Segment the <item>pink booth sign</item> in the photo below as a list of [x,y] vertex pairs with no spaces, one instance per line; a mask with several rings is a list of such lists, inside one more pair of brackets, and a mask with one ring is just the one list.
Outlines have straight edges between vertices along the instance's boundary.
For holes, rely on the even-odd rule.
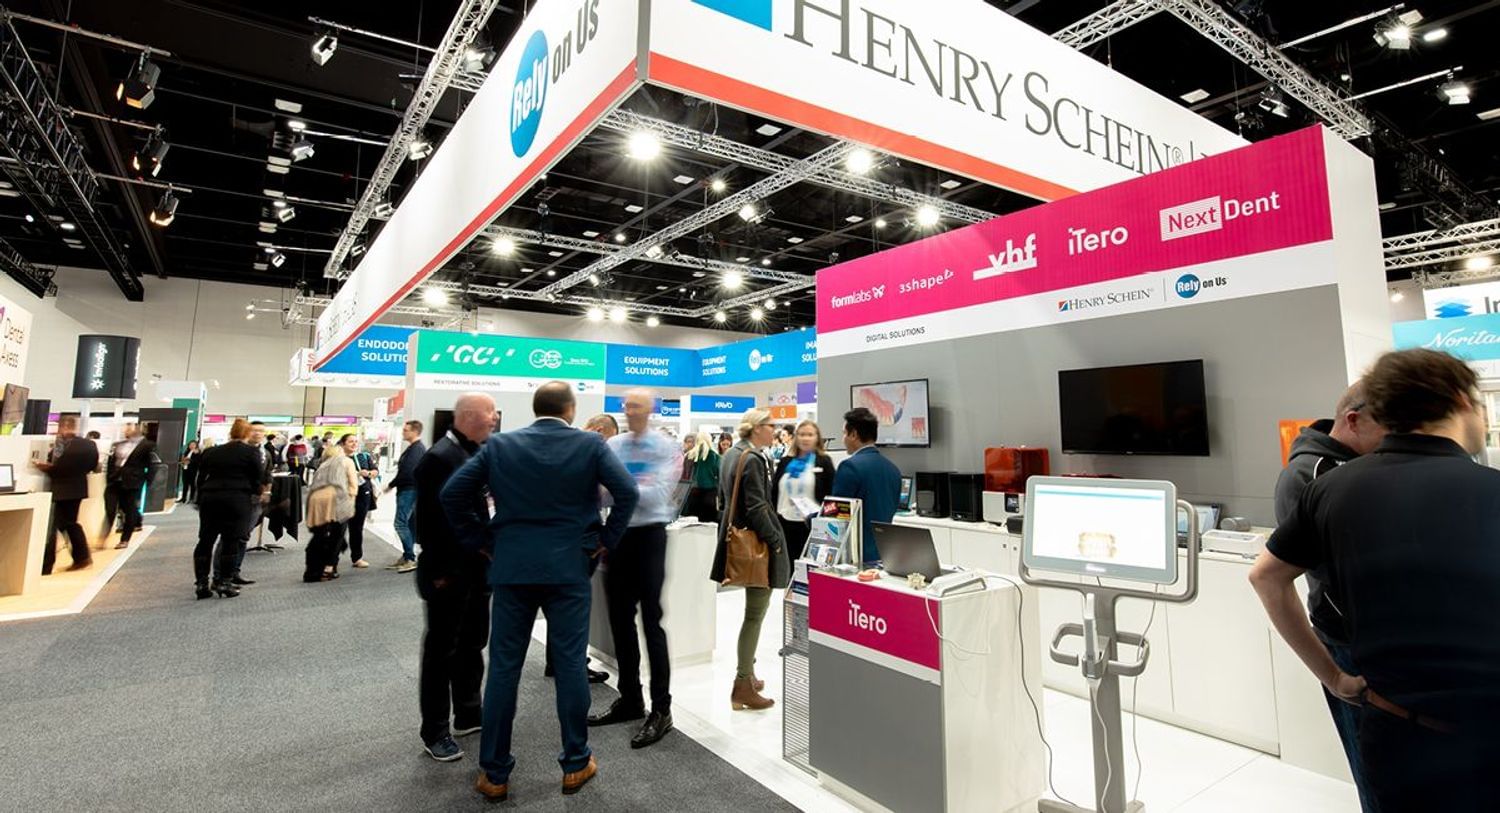
[[[817,326],[822,356],[1092,318],[1262,292],[1270,283],[1159,273],[1331,240],[1333,228],[1322,128],[1312,128],[908,244],[823,270],[817,277]],[[1306,280],[1287,280],[1286,288],[1305,286]]]
[[813,571],[809,576],[809,630],[820,642],[864,655],[874,654],[916,666],[934,680],[941,669],[940,624],[940,604],[905,588],[893,588]]

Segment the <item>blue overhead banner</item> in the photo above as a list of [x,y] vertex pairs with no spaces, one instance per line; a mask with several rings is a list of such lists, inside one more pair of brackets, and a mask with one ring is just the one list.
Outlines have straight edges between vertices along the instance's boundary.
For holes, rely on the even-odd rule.
[[1471,316],[1396,323],[1392,326],[1395,349],[1424,348],[1446,352],[1468,362],[1484,378],[1500,377],[1500,314],[1483,314]]
[[607,346],[606,382],[611,385],[654,386],[663,387],[686,388],[697,386],[698,382],[699,350],[611,344]]
[[809,328],[699,350],[700,365],[697,385],[704,387],[816,375],[817,365],[816,332]]
[[407,339],[419,329],[413,327],[376,325],[368,328],[344,349],[328,361],[318,372],[325,373],[339,373],[404,377],[406,373],[407,353]]
[[710,395],[690,395],[689,400],[689,412],[696,414],[731,414],[738,415],[756,407],[756,402],[754,396]]
[[[681,413],[681,400],[665,400],[661,398],[656,398],[653,407],[653,413],[658,414],[663,417],[679,417]],[[611,414],[624,414],[624,396],[606,395],[604,402],[604,412]]]

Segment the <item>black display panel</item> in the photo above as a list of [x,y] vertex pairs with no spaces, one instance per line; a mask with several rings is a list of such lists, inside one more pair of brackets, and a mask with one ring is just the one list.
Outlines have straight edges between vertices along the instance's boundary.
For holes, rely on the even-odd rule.
[[1210,455],[1204,368],[1202,360],[1063,371],[1058,372],[1062,453],[1200,456]]
[[132,400],[136,398],[139,367],[140,340],[132,337],[101,335],[80,335],[78,342],[72,397],[82,399],[119,400]]

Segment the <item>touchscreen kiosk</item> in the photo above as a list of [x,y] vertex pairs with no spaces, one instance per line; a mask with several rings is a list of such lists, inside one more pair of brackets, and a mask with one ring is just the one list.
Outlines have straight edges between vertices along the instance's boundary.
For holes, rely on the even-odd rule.
[[1167,585],[1177,579],[1176,487],[1167,481],[1109,480],[1033,476],[1027,483],[1027,519],[1024,526],[1022,560],[1027,568],[1092,577],[1119,579]]

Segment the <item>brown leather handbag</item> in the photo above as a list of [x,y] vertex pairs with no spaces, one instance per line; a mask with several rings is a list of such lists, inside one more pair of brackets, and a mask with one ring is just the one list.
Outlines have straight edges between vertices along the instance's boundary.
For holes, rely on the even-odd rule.
[[749,455],[754,454],[752,450],[744,450],[739,461],[726,517],[726,543],[724,575],[721,585],[766,588],[770,586],[769,578],[770,552],[768,547],[755,531],[747,527],[736,527],[735,520],[741,492],[743,474]]

